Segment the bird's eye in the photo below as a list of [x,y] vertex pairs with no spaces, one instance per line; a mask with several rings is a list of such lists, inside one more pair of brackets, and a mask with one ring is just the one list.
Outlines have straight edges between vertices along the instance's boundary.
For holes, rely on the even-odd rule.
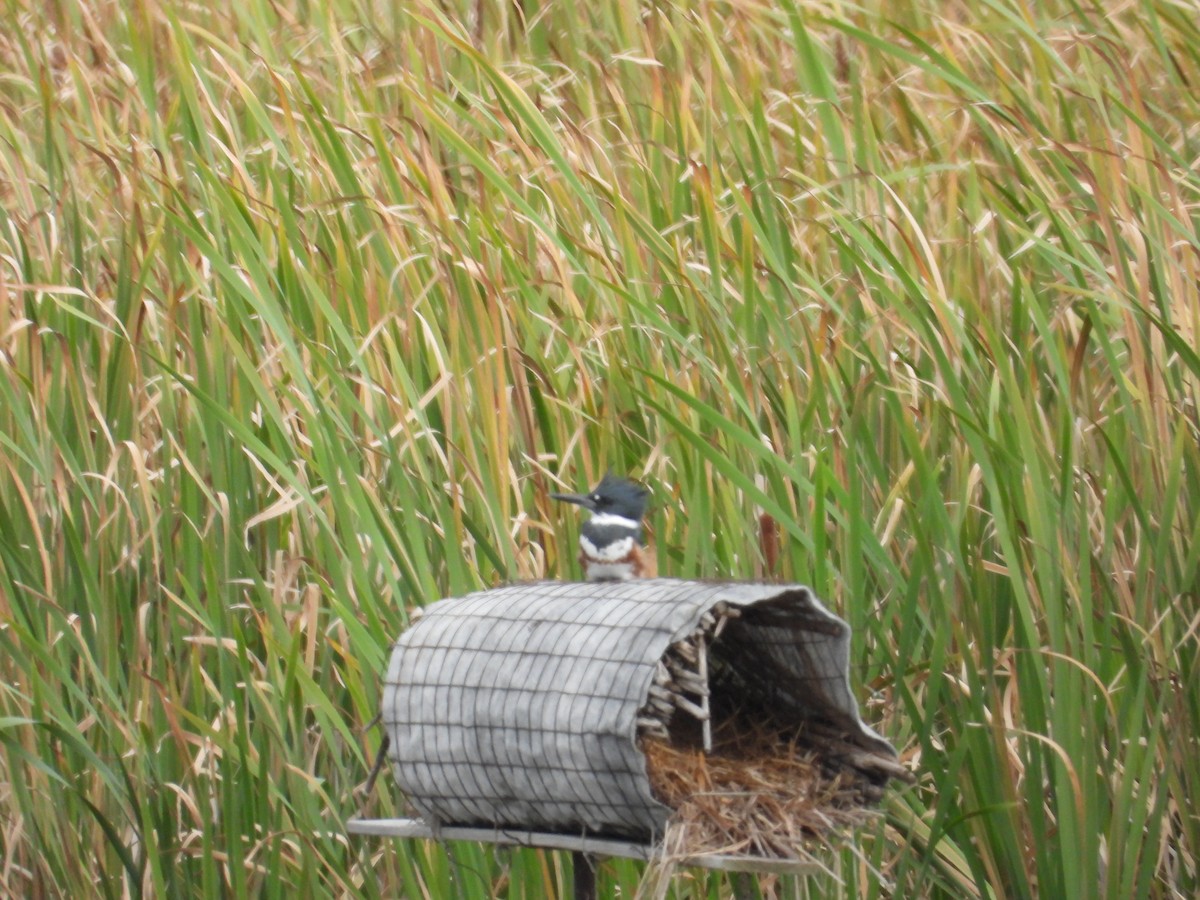
[[597,503],[601,503],[604,499],[598,494],[594,494],[591,499]]

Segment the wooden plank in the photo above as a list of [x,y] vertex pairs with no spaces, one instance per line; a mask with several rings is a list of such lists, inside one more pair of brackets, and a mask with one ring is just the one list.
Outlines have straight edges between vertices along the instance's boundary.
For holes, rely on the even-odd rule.
[[710,718],[710,689],[708,683],[707,648],[704,636],[702,634],[697,637],[698,659],[698,674],[704,685],[704,692],[701,696],[703,749],[706,754],[712,751],[712,730]]
[[[346,826],[348,833],[373,836],[442,840],[456,840],[568,851],[600,857],[615,857],[651,861],[664,861],[658,848],[652,845],[607,838],[514,830],[448,826],[435,830],[422,820],[409,818],[388,819],[350,819]],[[805,874],[820,871],[821,867],[814,862],[711,854],[667,859],[671,864],[733,872],[788,874]]]
[[653,848],[648,845],[606,838],[516,830],[463,827],[442,827],[436,831],[420,819],[397,818],[393,819],[353,819],[347,822],[347,831],[356,834],[441,840],[456,840],[574,851],[604,856],[647,860],[653,854]]
[[755,857],[744,857],[714,854],[704,854],[679,860],[680,865],[732,872],[774,874],[805,874],[823,871],[817,863],[800,860],[770,859]]

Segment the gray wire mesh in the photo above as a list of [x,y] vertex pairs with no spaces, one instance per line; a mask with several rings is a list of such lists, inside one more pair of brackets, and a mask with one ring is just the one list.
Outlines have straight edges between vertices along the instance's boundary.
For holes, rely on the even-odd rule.
[[826,610],[803,586],[648,579],[623,582],[542,582],[512,585],[433,603],[395,644],[383,692],[383,717],[398,785],[430,824],[481,825],[539,830],[649,836],[661,830],[670,811],[653,798],[636,737],[636,713],[644,705],[657,662],[671,643],[693,632],[703,614],[721,601],[744,610],[712,648],[727,675],[728,687],[785,720],[820,719],[866,749],[895,753],[889,744],[861,721],[848,679],[850,627]]

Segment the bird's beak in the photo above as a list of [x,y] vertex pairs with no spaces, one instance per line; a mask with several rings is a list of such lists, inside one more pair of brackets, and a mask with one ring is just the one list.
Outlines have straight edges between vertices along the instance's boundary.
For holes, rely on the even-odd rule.
[[583,494],[550,493],[550,497],[553,499],[581,506],[589,510],[594,510],[594,504],[589,495]]

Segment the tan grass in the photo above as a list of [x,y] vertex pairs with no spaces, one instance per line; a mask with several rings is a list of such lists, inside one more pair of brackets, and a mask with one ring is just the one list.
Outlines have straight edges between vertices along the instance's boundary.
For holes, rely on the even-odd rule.
[[675,810],[668,827],[667,857],[712,854],[792,860],[807,858],[813,846],[836,830],[865,823],[871,816],[866,804],[876,796],[862,777],[845,768],[831,771],[814,748],[805,747],[778,729],[765,726],[722,729],[710,754],[656,740],[643,740],[642,748],[647,760],[647,770],[656,799]]
[[[852,896],[1194,896],[1200,883],[1197,614],[1200,532],[1200,253],[1197,174],[1200,19],[1195,0],[1152,0],[1109,7],[1059,2],[675,3],[531,4],[8,0],[0,36],[0,803],[0,895],[253,894],[264,877],[248,846],[278,836],[271,888],[345,897],[365,883],[393,896],[463,896],[438,851],[346,846],[338,828],[376,745],[353,727],[374,715],[378,670],[409,606],[513,577],[573,576],[574,539],[546,496],[613,467],[634,472],[656,488],[653,524],[663,574],[804,579],[856,626],[855,683],[870,689],[871,720],[927,773],[857,840],[876,840],[888,887],[847,854],[830,864]],[[754,516],[779,523],[778,560],[755,558]],[[297,772],[328,779],[318,793]]]

